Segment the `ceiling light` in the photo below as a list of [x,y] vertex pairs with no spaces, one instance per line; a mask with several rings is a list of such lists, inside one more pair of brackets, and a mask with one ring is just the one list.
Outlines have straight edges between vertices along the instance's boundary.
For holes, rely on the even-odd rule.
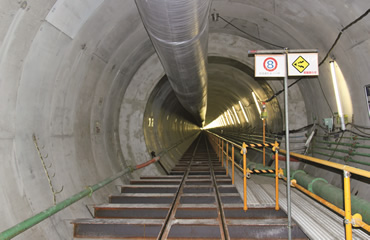
[[231,116],[232,113],[230,113],[230,110],[227,110],[227,112],[233,125],[235,125],[233,118]]
[[225,117],[226,120],[228,125],[230,125],[229,119],[228,118],[226,112],[224,113]]
[[335,70],[335,63],[334,61],[330,61],[330,67],[333,84],[335,95],[337,106],[338,112],[339,118],[340,116],[341,125],[341,129],[344,130],[345,130],[345,123],[343,114],[342,107],[340,99],[338,85]]
[[256,96],[254,92],[252,92],[253,97],[257,107],[259,113],[261,116],[261,110]]
[[243,113],[244,116],[247,122],[249,122],[249,120],[244,109],[243,105],[242,104],[240,100],[239,103],[239,104]]
[[234,112],[238,123],[241,124],[239,118],[237,114],[234,106],[232,106],[232,108]]

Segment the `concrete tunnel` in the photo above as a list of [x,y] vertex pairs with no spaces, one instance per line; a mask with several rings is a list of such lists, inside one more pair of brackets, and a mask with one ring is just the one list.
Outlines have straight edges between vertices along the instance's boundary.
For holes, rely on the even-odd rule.
[[[150,160],[152,151],[158,153],[164,151],[175,143],[181,143],[161,158],[162,167],[156,164],[118,180],[30,229],[15,239],[71,239],[71,219],[91,216],[86,205],[104,202],[108,193],[117,192],[117,186],[143,174],[159,175],[172,168],[201,131],[199,125],[178,101],[145,29],[134,1],[94,0],[32,0],[28,1],[0,1],[0,168],[0,232],[58,202],[126,168]],[[248,54],[248,50],[275,49],[280,46],[292,49],[319,49],[320,77],[304,78],[289,88],[289,129],[304,129],[300,136],[310,133],[313,124],[325,128],[324,119],[331,118],[338,112],[329,63],[334,59],[343,111],[346,117],[348,132],[343,132],[344,141],[351,142],[350,136],[358,133],[363,138],[370,138],[370,84],[369,77],[370,55],[370,27],[369,4],[368,0],[338,1],[295,1],[213,0],[210,7],[208,43],[208,104],[205,122],[206,126],[229,110],[240,117],[240,122],[215,128],[215,132],[234,137],[243,132],[262,133],[262,122],[252,92],[263,102],[283,89],[282,78],[254,78],[254,58]],[[272,134],[284,132],[284,100],[282,93],[266,104],[268,113],[267,131]],[[325,178],[331,184],[340,187],[342,183],[342,174],[302,163],[293,163],[293,169],[302,169],[313,176]],[[365,149],[358,158],[364,164],[332,158],[329,150],[326,156],[314,155],[321,158],[369,170],[369,151]],[[368,180],[352,179],[352,193],[369,201]],[[292,151],[302,152],[302,142],[292,143]],[[254,161],[260,161],[261,153],[255,152],[248,157]],[[334,116],[334,132],[341,132]],[[243,116],[243,109],[248,117],[248,123]],[[298,78],[291,78],[288,83],[292,83]],[[338,142],[340,133],[335,136]]]

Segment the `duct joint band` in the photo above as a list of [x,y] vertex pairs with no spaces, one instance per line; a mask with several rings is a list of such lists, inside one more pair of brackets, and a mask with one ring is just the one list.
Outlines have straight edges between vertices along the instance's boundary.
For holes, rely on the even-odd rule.
[[302,170],[297,170],[295,171],[294,171],[291,177],[291,179],[295,179],[295,175],[298,173],[301,173],[306,174],[306,172]]
[[307,188],[310,192],[314,193],[313,188],[312,189],[313,184],[317,181],[322,181],[326,183],[328,183],[326,179],[320,178],[316,178],[314,179],[308,184],[308,188]]

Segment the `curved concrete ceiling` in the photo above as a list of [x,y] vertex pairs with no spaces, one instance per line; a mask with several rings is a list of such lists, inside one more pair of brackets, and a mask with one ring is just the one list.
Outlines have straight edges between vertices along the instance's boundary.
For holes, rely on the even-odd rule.
[[[200,131],[179,104],[165,79],[164,71],[143,26],[134,1],[86,0],[38,0],[34,1],[1,1],[0,6],[0,169],[0,203],[2,207],[0,223],[1,231],[38,212],[53,204],[53,191],[64,190],[55,195],[58,202],[128,166],[143,162],[150,158],[150,151],[160,152],[178,142],[184,142],[171,150],[164,160],[164,168],[170,168]],[[323,59],[343,27],[363,14],[370,6],[368,0],[338,1],[220,0],[212,2],[211,12],[234,24],[240,31],[221,19],[214,22],[210,16],[209,53],[209,91],[207,123],[211,121],[228,109],[242,101],[250,117],[250,123],[242,122],[242,126],[259,130],[262,126],[251,94],[254,90],[262,101],[282,89],[281,81],[276,79],[254,79],[251,72],[254,67],[254,59],[246,53],[253,49],[276,48],[263,41],[290,48],[318,48],[319,60]],[[320,67],[320,78],[303,79],[289,90],[291,129],[295,129],[331,116],[331,109],[337,112],[328,63],[334,57],[343,74],[341,93],[347,96],[344,112],[353,115],[353,121],[361,125],[370,126],[369,118],[363,94],[364,85],[369,84],[370,46],[370,32],[369,15],[344,31],[335,47]],[[68,208],[20,236],[19,239],[71,239],[71,227],[67,219],[90,216],[85,204],[104,202],[106,194],[116,191],[115,184],[123,184],[127,179],[122,179]],[[268,123],[272,133],[283,130],[282,118],[283,100],[281,95],[267,105],[269,116]],[[151,166],[143,173],[163,174],[164,170],[158,166]],[[354,182],[353,189],[361,192],[368,186],[359,182]],[[328,175],[329,181],[339,184],[340,176]],[[322,174],[310,165],[304,169],[316,175]],[[149,127],[149,118],[153,118],[153,128]],[[237,133],[240,126],[228,129]],[[143,172],[138,172],[128,177],[135,177]],[[35,144],[39,145],[40,153],[36,149]],[[52,177],[49,181],[46,172]]]

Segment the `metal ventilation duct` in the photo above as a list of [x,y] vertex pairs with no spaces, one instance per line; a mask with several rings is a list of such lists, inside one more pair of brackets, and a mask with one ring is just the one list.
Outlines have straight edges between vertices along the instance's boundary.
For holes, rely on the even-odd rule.
[[159,57],[173,89],[177,97],[186,110],[190,112],[195,118],[200,125],[205,119],[207,104],[207,72],[206,68],[207,64],[208,34],[208,17],[210,6],[210,0],[136,0],[136,4],[140,13],[142,20]]

